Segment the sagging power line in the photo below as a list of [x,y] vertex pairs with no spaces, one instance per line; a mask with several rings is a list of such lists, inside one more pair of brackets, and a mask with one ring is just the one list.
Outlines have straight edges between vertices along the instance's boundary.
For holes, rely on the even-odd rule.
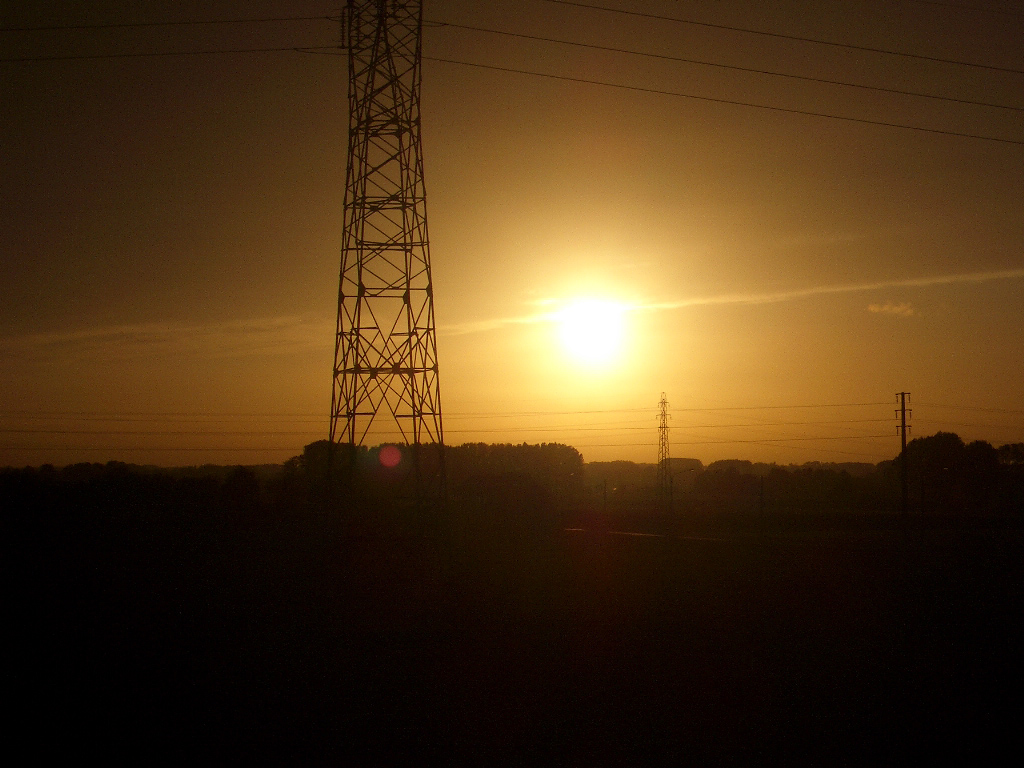
[[578,2],[574,0],[543,0],[560,5],[607,12],[649,19],[774,38],[838,48],[867,52],[958,66],[1018,74],[1024,74],[1024,69],[1019,69],[900,51],[800,36],[693,20]]
[[[804,110],[748,101],[710,97],[670,90],[552,74],[530,70],[437,57],[425,59],[451,64],[627,90],[835,120],[1015,145],[1024,145],[1024,141],[972,132],[912,125],[902,122],[852,117],[818,110]],[[949,103],[1021,112],[1023,107],[978,100],[868,85],[684,58],[591,44],[437,21],[433,26],[500,35],[616,52],[626,54],[689,63],[831,85],[888,93],[901,96],[939,100]],[[114,59],[122,58],[192,56],[214,54],[290,52],[313,54],[344,55],[340,45],[328,45],[209,49],[189,51],[158,51],[99,54],[68,54],[53,56],[25,56],[0,59],[4,63]],[[91,29],[160,26],[330,20],[330,16],[297,16],[218,20],[190,20],[89,25],[68,25],[67,29]],[[585,4],[548,0],[561,4],[636,15],[644,18],[685,23],[785,38],[790,36],[756,30],[749,30]],[[850,45],[805,38],[793,38],[810,42],[875,51],[865,46]],[[949,59],[936,59],[947,64],[971,67],[993,68],[972,62],[960,62]],[[880,51],[891,55],[930,58],[897,51]],[[26,31],[31,28],[11,28],[5,31]]]
[[969,138],[1013,145],[1024,146],[1024,140],[989,136],[967,132],[932,128],[888,121],[859,118],[809,110],[803,110],[715,97],[704,96],[668,90],[620,84],[607,81],[559,75],[515,68],[490,65],[436,57],[423,57],[427,60],[505,72],[529,75],[555,80],[600,86],[657,95],[675,97],[728,105],[760,109],[776,112],[830,119],[862,124],[916,131],[926,133],[961,138]]
[[54,31],[81,31],[163,27],[232,25],[254,23],[273,23],[307,21],[323,21],[338,22],[338,16],[318,15],[310,16],[251,17],[230,19],[195,19],[142,22],[121,22],[49,25],[13,27],[0,27],[0,33]]
[[445,22],[441,22],[439,26],[468,31],[486,33],[515,38],[622,54],[671,62],[694,64],[722,69],[789,79],[819,84],[833,85],[881,93],[922,98],[961,104],[1014,111],[1024,111],[1024,107],[945,96],[929,93],[855,83],[843,80],[831,79],[721,63],[672,55],[652,53],[628,48],[601,45],[492,29]]

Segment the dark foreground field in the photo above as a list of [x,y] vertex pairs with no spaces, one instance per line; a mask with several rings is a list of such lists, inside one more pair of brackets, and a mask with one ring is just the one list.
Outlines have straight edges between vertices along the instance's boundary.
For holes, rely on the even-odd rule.
[[157,524],[145,510],[86,515],[71,511],[15,520],[7,539],[18,550],[6,559],[13,590],[5,687],[16,708],[8,730],[39,760],[59,755],[201,763],[370,764],[437,757],[446,762],[611,765],[647,759],[686,764],[917,764],[936,756],[965,760],[1017,742],[1023,678],[1019,664],[1024,638],[1024,547],[1017,532],[931,531],[909,537],[886,533],[663,537],[560,530],[546,533],[464,529],[423,537],[367,525],[354,528],[317,511],[290,516],[264,510],[198,522],[189,509],[162,509]]

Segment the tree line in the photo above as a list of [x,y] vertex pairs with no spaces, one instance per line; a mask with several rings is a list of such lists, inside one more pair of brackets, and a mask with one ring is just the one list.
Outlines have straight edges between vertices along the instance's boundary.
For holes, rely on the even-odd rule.
[[927,515],[966,516],[1024,516],[1024,442],[994,446],[984,441],[963,442],[957,434],[942,432],[910,441],[903,456],[873,464],[813,462],[791,466],[736,460],[717,461],[705,466],[697,459],[671,459],[672,497],[668,505],[657,489],[657,465],[622,461],[585,463],[579,451],[565,444],[467,444],[444,447],[443,456],[436,446],[422,446],[415,456],[409,447],[399,447],[394,467],[381,462],[382,447],[353,449],[320,441],[306,445],[303,453],[279,465],[162,469],[115,462],[0,470],[0,491],[9,510],[132,510],[135,515],[183,510],[198,514],[284,513],[289,509],[330,504],[341,507],[386,505],[442,470],[448,505],[464,514],[504,519],[549,514],[562,517],[583,512],[618,514],[674,514],[887,513],[900,511],[902,471],[906,469],[911,512]]

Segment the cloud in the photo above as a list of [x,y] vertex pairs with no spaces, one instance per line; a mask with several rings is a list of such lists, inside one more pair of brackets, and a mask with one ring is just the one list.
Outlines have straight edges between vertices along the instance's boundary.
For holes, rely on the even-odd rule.
[[96,360],[124,359],[142,356],[160,356],[184,353],[210,358],[217,358],[283,354],[319,348],[329,348],[333,330],[328,323],[305,316],[279,316],[202,324],[148,323],[99,326],[71,330],[0,337],[0,358],[47,358],[76,359],[87,357]]
[[904,302],[897,304],[889,302],[883,305],[877,304],[869,304],[868,311],[873,313],[888,314],[903,317],[908,317],[914,315],[915,311],[911,304]]
[[534,314],[515,317],[495,318],[477,321],[471,321],[463,323],[450,324],[439,327],[438,332],[443,335],[454,336],[485,332],[516,325],[524,325],[552,321],[554,318],[555,312],[544,312]]
[[710,297],[698,297],[647,305],[646,309],[673,309],[697,306],[707,306],[723,304],[766,304],[784,302],[819,296],[907,288],[918,288],[962,284],[980,283],[1001,280],[1024,278],[1024,268],[1006,270],[968,273],[896,280],[814,286],[786,291],[724,294]]
[[[627,306],[628,311],[664,311],[718,305],[758,305],[780,303],[822,296],[886,290],[922,288],[963,284],[976,284],[994,281],[1024,279],[1024,267],[1011,269],[893,280],[822,285],[772,292],[744,292],[692,297],[660,302],[636,303]],[[447,335],[459,335],[493,330],[509,326],[551,321],[556,313],[548,311],[516,317],[500,318],[445,326],[439,330]],[[871,305],[870,311],[909,316],[915,312],[909,302],[897,305]],[[541,307],[559,304],[561,299],[540,299],[530,303]]]

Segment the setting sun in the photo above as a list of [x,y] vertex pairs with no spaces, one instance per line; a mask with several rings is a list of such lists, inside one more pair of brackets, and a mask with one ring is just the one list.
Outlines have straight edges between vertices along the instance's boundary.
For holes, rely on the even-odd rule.
[[625,323],[624,319],[625,307],[617,302],[600,299],[578,299],[569,303],[555,315],[559,324],[559,335],[565,350],[575,361],[591,365],[602,365],[613,361],[617,357],[623,342]]

